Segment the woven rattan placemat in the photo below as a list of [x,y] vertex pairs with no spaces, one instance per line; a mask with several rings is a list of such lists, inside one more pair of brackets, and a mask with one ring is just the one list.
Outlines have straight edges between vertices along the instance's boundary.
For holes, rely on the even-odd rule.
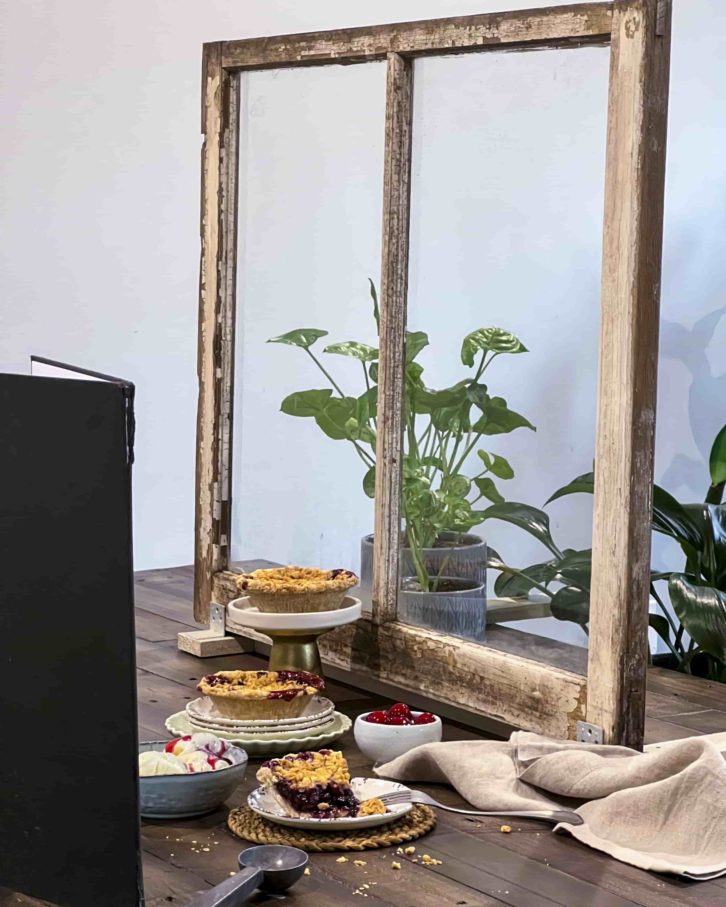
[[278,844],[294,846],[307,851],[317,852],[336,851],[358,851],[398,845],[419,838],[433,829],[436,824],[436,815],[430,807],[417,803],[405,817],[389,824],[366,830],[335,833],[323,832],[312,832],[304,828],[294,828],[275,824],[259,816],[248,807],[243,807],[232,810],[228,818],[228,827],[238,837],[257,844]]

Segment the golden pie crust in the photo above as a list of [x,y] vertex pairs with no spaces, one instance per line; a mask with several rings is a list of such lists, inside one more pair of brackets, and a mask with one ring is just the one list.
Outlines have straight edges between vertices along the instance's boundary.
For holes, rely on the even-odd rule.
[[250,603],[263,612],[291,613],[328,611],[340,608],[347,592],[360,581],[353,571],[342,569],[324,570],[317,568],[288,566],[258,570],[250,573],[240,574],[236,581],[237,588],[250,599]]
[[196,688],[210,698],[218,714],[223,717],[253,720],[296,717],[302,714],[313,696],[325,687],[324,680],[317,675],[302,671],[221,671],[202,678]]

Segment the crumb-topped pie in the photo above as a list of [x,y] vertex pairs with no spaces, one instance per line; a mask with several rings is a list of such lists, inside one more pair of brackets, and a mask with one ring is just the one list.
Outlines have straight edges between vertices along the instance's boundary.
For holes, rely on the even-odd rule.
[[249,597],[251,604],[263,612],[289,613],[302,612],[315,612],[339,609],[342,604],[347,592],[360,581],[354,572],[343,569],[326,570],[296,566],[278,567],[240,574],[236,581],[237,588]]
[[341,752],[322,749],[316,752],[302,752],[264,762],[257,773],[257,779],[272,795],[287,815],[294,817],[307,817],[320,819],[350,817],[386,813],[385,805],[379,800],[368,800],[361,803],[356,797],[350,785],[350,775],[347,763]]
[[202,678],[196,688],[210,698],[219,715],[230,718],[247,719],[267,719],[296,717],[302,714],[314,695],[325,687],[324,680],[318,675],[303,671],[221,671]]

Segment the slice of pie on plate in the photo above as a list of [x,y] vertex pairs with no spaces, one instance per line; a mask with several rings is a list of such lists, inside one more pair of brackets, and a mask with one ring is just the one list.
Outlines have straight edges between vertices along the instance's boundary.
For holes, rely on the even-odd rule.
[[335,819],[384,814],[387,807],[379,800],[368,799],[361,804],[351,788],[349,768],[341,752],[326,749],[315,752],[304,752],[292,754],[263,763],[257,773],[257,779],[272,796],[286,815],[296,818]]

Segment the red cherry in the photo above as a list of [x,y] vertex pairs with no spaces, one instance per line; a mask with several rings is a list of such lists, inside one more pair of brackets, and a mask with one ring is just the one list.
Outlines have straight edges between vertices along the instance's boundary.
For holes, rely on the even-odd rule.
[[403,703],[397,703],[388,709],[387,715],[392,718],[397,718],[401,717],[411,719],[412,715],[409,706]]
[[177,737],[178,738],[174,738],[167,743],[165,747],[165,753],[172,753],[174,748],[181,738]]
[[411,718],[407,718],[403,716],[388,716],[385,723],[389,725],[410,725],[414,724],[414,720]]
[[383,711],[374,711],[367,715],[364,720],[370,723],[386,724],[386,713]]
[[436,721],[436,717],[432,714],[427,712],[424,712],[414,719],[414,723],[418,725],[432,723]]

